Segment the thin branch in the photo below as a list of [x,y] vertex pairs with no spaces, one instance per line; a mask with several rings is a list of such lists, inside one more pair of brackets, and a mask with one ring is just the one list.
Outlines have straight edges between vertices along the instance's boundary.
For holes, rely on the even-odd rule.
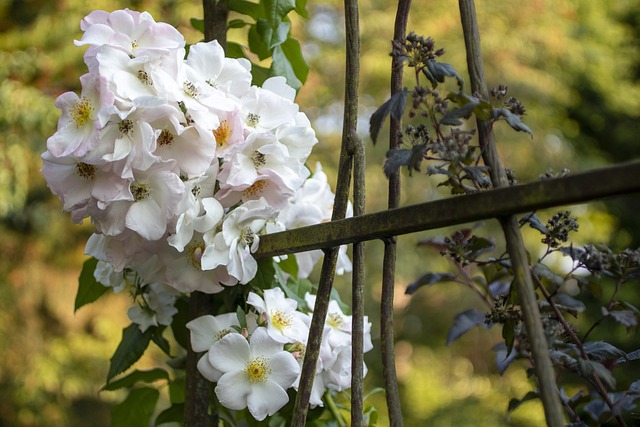
[[[504,233],[513,268],[513,272],[523,313],[524,321],[531,344],[531,350],[533,357],[547,424],[553,427],[564,426],[564,418],[552,364],[548,352],[548,347],[531,276],[526,251],[517,220],[513,215],[500,219]],[[460,11],[467,54],[467,59],[472,91],[488,100],[488,89],[485,82],[478,24],[473,0],[459,0]],[[496,148],[490,122],[477,119],[478,134],[484,161],[489,168],[493,185],[498,188],[510,185]]]

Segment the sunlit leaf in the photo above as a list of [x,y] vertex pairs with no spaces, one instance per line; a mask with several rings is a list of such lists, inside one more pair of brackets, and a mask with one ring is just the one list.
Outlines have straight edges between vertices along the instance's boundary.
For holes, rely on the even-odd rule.
[[79,286],[74,305],[74,311],[76,311],[83,306],[99,299],[109,288],[96,281],[94,273],[98,260],[94,258],[90,258],[84,262],[82,270],[79,279]]
[[122,339],[114,354],[110,360],[110,366],[107,377],[107,384],[114,377],[132,366],[142,355],[147,348],[151,340],[152,330],[150,329],[142,333],[137,324],[131,324],[123,330]]
[[154,412],[155,406],[159,397],[159,391],[155,389],[146,387],[132,389],[126,399],[122,402],[112,407],[112,414],[111,427],[117,427],[145,426],[148,425]]
[[252,17],[256,22],[259,18],[264,17],[264,8],[260,4],[251,1],[243,0],[228,0],[228,4],[229,10]]
[[101,390],[106,391],[113,391],[118,389],[131,387],[140,382],[149,383],[160,380],[169,380],[169,375],[167,371],[160,368],[155,369],[147,370],[144,371],[136,370],[124,377],[105,385]]
[[238,320],[240,328],[248,328],[247,320],[245,311],[239,306],[237,306],[236,312],[236,316]]
[[248,43],[250,51],[257,55],[259,60],[263,60],[270,57],[272,53],[267,44],[263,39],[258,29],[258,23],[250,27],[248,34]]
[[227,25],[227,28],[231,29],[232,28],[242,28],[248,25],[250,25],[251,24],[241,19],[232,19],[234,20],[230,20]]
[[430,273],[432,272],[424,274],[415,281],[408,285],[405,291],[405,294],[410,295],[414,293],[420,288],[424,286],[429,286],[439,282],[447,282],[451,281],[455,279],[455,275],[448,273]]
[[485,313],[475,309],[470,309],[458,314],[455,318],[454,323],[447,336],[446,345],[449,345],[474,327],[480,325],[485,326]]
[[308,18],[309,17],[308,12],[306,8],[307,2],[307,0],[296,0],[295,2],[296,6],[295,9],[296,13],[297,13],[304,18]]
[[291,27],[291,23],[286,21],[280,22],[274,27],[265,19],[259,19],[256,24],[257,31],[261,38],[262,42],[266,45],[267,49],[271,49],[283,43],[287,38]]
[[269,73],[270,76],[282,76],[286,78],[287,84],[297,91],[301,88],[302,84],[296,75],[292,65],[286,56],[281,45],[277,45],[273,50],[272,59],[273,59]]
[[169,397],[171,402],[175,404],[176,403],[184,403],[186,400],[186,379],[183,375],[172,380],[169,384]]
[[387,117],[390,115],[396,120],[400,120],[404,112],[406,105],[406,98],[407,92],[405,88],[404,90],[399,91],[394,94],[373,113],[370,119],[369,133],[374,145],[375,145],[379,133]]
[[306,81],[310,68],[303,56],[300,44],[297,40],[289,36],[284,43],[281,44],[282,50],[290,64],[296,76],[303,85]]

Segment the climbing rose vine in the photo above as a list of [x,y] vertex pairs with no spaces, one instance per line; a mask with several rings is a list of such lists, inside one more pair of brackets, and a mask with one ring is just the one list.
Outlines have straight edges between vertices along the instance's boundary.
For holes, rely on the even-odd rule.
[[[128,287],[137,303],[128,310],[128,316],[142,331],[172,323],[178,299],[195,290],[216,295],[238,284],[247,285],[256,275],[260,266],[253,257],[263,234],[329,221],[334,197],[319,163],[312,175],[305,163],[317,139],[308,119],[293,100],[296,94],[283,77],[268,78],[261,87],[252,86],[251,65],[248,60],[227,58],[217,41],[190,45],[187,52],[185,40],[173,26],[155,21],[150,14],[126,9],[112,12],[93,11],[80,22],[84,35],[75,45],[87,47],[84,57],[89,72],[80,77],[81,93],[68,92],[59,96],[55,104],[61,111],[57,131],[48,139],[41,169],[49,186],[76,224],[88,218],[96,229],[86,244],[86,254],[98,260],[93,275],[98,282],[118,292]],[[203,316],[188,323],[193,351],[204,352],[197,367],[206,378],[217,383],[215,391],[221,404],[234,411],[246,408],[259,421],[288,403],[287,388],[297,387],[315,297],[309,294],[296,301],[277,289],[252,289],[245,304],[246,312]],[[329,314],[311,402],[312,406],[323,405],[322,396],[326,390],[343,390],[350,385],[351,319],[336,304]],[[296,254],[295,280],[307,278],[322,252]],[[337,271],[350,271],[351,265],[343,247]],[[365,350],[371,349],[368,327]],[[277,269],[285,282],[290,274]]]

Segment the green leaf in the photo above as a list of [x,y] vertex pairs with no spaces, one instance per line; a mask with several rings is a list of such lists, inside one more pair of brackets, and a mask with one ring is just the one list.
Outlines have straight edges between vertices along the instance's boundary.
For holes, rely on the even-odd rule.
[[304,297],[307,292],[312,294],[313,288],[313,284],[307,279],[298,279],[293,277],[289,277],[286,283],[281,283],[280,285],[284,291],[287,297],[294,299],[298,304],[298,310],[302,311],[306,311],[308,307]]
[[454,321],[454,323],[447,336],[446,345],[449,345],[475,326],[482,325],[486,327],[485,322],[485,313],[475,309],[469,309],[457,315]]
[[112,418],[111,427],[117,427],[144,426],[148,425],[154,412],[154,409],[159,397],[159,391],[155,389],[146,387],[131,390],[129,394],[125,400],[112,408]]
[[240,44],[235,42],[228,41],[225,53],[226,56],[230,58],[247,58],[244,49],[243,45]]
[[277,28],[280,22],[288,13],[296,8],[295,0],[263,0],[262,3],[265,11],[265,15],[267,20],[272,28]]
[[291,65],[296,76],[300,82],[304,84],[306,81],[310,68],[303,56],[301,47],[298,41],[292,37],[288,37],[286,41],[281,46],[284,53]]
[[74,306],[74,312],[84,305],[91,303],[99,299],[109,288],[96,281],[94,273],[98,260],[94,258],[90,258],[84,262],[82,270],[79,279],[79,285]]
[[115,376],[123,372],[134,364],[142,355],[147,348],[151,340],[152,330],[149,329],[142,334],[137,324],[132,324],[123,330],[122,339],[114,354],[110,360],[110,366],[107,378],[107,384]]
[[240,328],[248,328],[246,316],[246,314],[243,309],[239,306],[237,306],[236,313]]
[[186,377],[178,377],[169,383],[169,392],[170,400],[173,404],[180,403],[184,403],[186,400]]
[[507,353],[506,354],[507,358],[512,352],[515,340],[515,335],[516,322],[512,319],[507,319],[503,326],[502,332],[502,336],[505,341],[506,349]]
[[189,304],[187,298],[181,297],[176,300],[175,307],[179,310],[174,316],[171,325],[172,332],[176,341],[185,349],[189,349],[189,333],[186,324],[189,320],[188,315]]
[[539,397],[538,393],[531,391],[529,391],[525,396],[520,399],[511,399],[508,405],[508,412],[512,412],[524,403],[531,400],[536,399],[540,398]]
[[150,383],[159,380],[168,380],[169,376],[168,372],[160,368],[144,371],[136,370],[126,376],[113,382],[107,384],[100,390],[107,391],[113,391],[118,389],[131,387],[139,382]]
[[252,84],[258,86],[262,86],[265,80],[270,77],[270,69],[254,64],[253,63],[251,68],[252,80]]
[[451,281],[455,279],[455,275],[448,273],[426,273],[420,277],[415,281],[408,285],[405,291],[405,294],[410,295],[416,292],[420,288],[424,286],[430,286],[436,283],[441,282],[447,282]]
[[281,45],[279,45],[274,47],[272,57],[273,61],[270,68],[270,76],[282,76],[286,78],[287,84],[297,91],[301,88],[302,84],[294,72],[293,67],[284,53]]
[[255,20],[264,17],[264,10],[259,3],[243,0],[229,0],[228,3],[229,10],[233,11],[249,16]]
[[375,145],[378,135],[388,115],[391,115],[394,119],[399,120],[403,115],[406,105],[406,99],[407,91],[404,89],[394,94],[373,113],[370,119],[369,133],[374,145]]
[[191,18],[190,22],[193,28],[194,28],[204,34],[205,31],[204,26],[204,19],[198,18]]
[[241,19],[232,19],[234,20],[230,20],[227,25],[227,28],[242,28],[248,25],[252,25],[251,24]]
[[257,261],[258,265],[258,269],[255,277],[249,283],[250,286],[257,289],[268,289],[273,287],[275,283],[275,272],[276,272],[274,264],[275,262],[271,257],[266,259],[262,259]]
[[291,23],[286,21],[279,22],[274,26],[264,19],[261,19],[256,22],[257,31],[260,36],[262,41],[264,42],[268,49],[272,49],[277,46],[285,42],[288,36],[291,27]]
[[248,42],[250,51],[257,55],[261,61],[271,56],[271,51],[263,39],[259,32],[257,24],[250,26],[248,34]]
[[155,426],[168,423],[177,423],[181,425],[183,424],[184,410],[184,403],[177,403],[172,405],[168,408],[161,412],[158,416],[155,421]]
[[169,342],[164,338],[162,334],[165,328],[164,326],[162,327],[157,327],[153,328],[152,340],[167,356],[172,357]]
[[308,12],[306,9],[307,0],[296,0],[295,2],[296,6],[295,9],[296,13],[306,19],[309,17]]
[[289,255],[287,258],[277,263],[277,267],[278,267],[284,272],[296,278],[299,270],[297,260],[295,255]]

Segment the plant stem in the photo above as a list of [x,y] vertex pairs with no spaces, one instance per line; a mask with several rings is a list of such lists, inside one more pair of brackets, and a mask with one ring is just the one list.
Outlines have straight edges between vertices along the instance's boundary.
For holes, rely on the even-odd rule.
[[346,427],[347,425],[334,400],[329,391],[325,391],[323,398],[329,410],[333,416],[339,427]]
[[[553,427],[564,426],[564,418],[552,364],[548,352],[548,348],[528,263],[526,252],[517,219],[511,215],[499,219],[504,232],[508,251],[512,262],[514,278],[523,312],[524,321],[531,344],[531,349],[547,424]],[[475,8],[474,0],[459,0],[461,18],[467,54],[467,60],[472,92],[480,94],[483,98],[488,99],[488,89],[485,81],[480,43],[480,37]],[[509,186],[508,179],[495,145],[490,121],[477,120],[479,139],[484,161],[490,169],[491,180],[496,188]]]

